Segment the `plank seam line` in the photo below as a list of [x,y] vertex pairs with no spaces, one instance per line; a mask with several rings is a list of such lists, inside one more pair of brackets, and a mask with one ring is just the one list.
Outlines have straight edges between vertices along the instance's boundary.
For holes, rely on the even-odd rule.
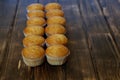
[[[91,46],[90,41],[88,37],[88,33],[86,29],[83,28],[83,29],[85,32],[86,37],[86,41],[88,45],[88,49],[90,54],[91,61],[93,68],[94,73],[96,80],[100,80],[99,76],[98,75],[97,66],[96,68],[94,63],[96,63],[95,60],[92,59],[94,59],[91,53],[91,47],[90,49]],[[83,21],[84,26],[86,26],[85,22],[84,21],[83,15],[80,8],[80,2],[78,0],[76,1],[78,4],[79,12]]]
[[[115,49],[117,57],[118,56],[119,58],[120,55],[117,54],[120,53],[119,50],[119,48],[115,39],[115,35],[113,31],[111,30],[109,22],[106,17],[103,11],[103,9],[101,5],[99,0],[97,0],[98,3],[100,7],[101,11],[103,15],[103,17],[105,20],[110,32],[108,35],[111,39],[113,42],[114,43],[112,43]],[[113,55],[114,55],[114,54],[113,53]]]
[[[116,62],[120,63],[120,58],[119,52],[115,43],[112,36],[110,35],[112,34],[108,34],[108,35],[112,42],[111,42],[113,46],[116,53],[117,54],[113,54],[115,58],[116,60]],[[119,60],[116,59],[117,57]],[[118,64],[117,66],[119,66]]]

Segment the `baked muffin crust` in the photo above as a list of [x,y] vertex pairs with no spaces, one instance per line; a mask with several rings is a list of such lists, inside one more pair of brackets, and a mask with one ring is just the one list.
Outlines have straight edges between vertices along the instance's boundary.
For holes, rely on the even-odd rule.
[[63,17],[64,16],[64,12],[62,10],[56,9],[52,9],[48,11],[47,10],[46,17],[48,18],[54,16],[59,16]]
[[45,13],[41,10],[33,10],[27,13],[27,15],[28,19],[32,17],[43,17],[44,18],[45,17]]
[[61,9],[61,5],[57,3],[49,3],[45,6],[45,10],[48,10],[46,11],[53,9]]
[[24,29],[23,33],[24,31],[24,34],[28,36],[29,35],[38,35],[42,36],[44,33],[44,28],[40,26],[28,26]]
[[62,45],[55,45],[48,47],[46,50],[46,54],[53,57],[61,57],[66,56],[69,52],[68,48]]
[[44,18],[40,17],[42,18],[38,17],[33,17],[27,20],[27,26],[34,26],[32,25],[37,26],[41,26],[45,25],[46,22]]
[[49,25],[45,28],[45,33],[49,35],[56,34],[65,34],[66,33],[66,29],[64,28],[65,27],[59,24],[51,24]]
[[26,58],[34,59],[35,57],[35,59],[38,58],[43,57],[43,56],[45,53],[44,49],[42,47],[38,46],[28,46],[30,47],[23,48],[22,53],[22,55]]
[[46,43],[49,45],[54,45],[61,44],[65,45],[68,41],[67,37],[65,35],[61,34],[55,34],[50,36],[46,39]]
[[42,4],[38,3],[33,3],[29,5],[28,5],[27,9],[28,11],[35,10],[44,10],[44,6]]
[[41,46],[44,44],[45,39],[41,36],[33,35],[32,35],[25,37],[23,40],[23,44],[25,47],[32,46],[36,45]]
[[51,17],[47,19],[47,23],[48,25],[51,24],[58,24],[65,25],[66,21],[64,17],[56,16],[52,16],[54,17]]

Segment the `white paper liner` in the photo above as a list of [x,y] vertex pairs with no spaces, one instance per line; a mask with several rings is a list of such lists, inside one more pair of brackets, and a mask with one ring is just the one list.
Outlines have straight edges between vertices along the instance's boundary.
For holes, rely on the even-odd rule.
[[[29,10],[26,8],[27,13],[28,13],[33,10]],[[36,11],[40,11],[40,10],[36,10]],[[43,10],[41,10],[41,11],[45,11]]]
[[[36,46],[44,47],[45,43],[45,42],[40,45],[38,45]],[[25,46],[23,43],[23,47],[26,47],[28,46]]]
[[30,12],[31,11],[26,8],[27,13],[28,13]]
[[29,35],[25,33],[24,34],[24,30],[23,33],[25,37],[32,35],[43,36],[44,34],[43,35],[37,34],[29,34]]
[[[47,24],[46,22],[42,25],[38,25],[36,26],[40,26],[44,28]],[[31,24],[26,25],[29,26],[35,26],[37,25]],[[27,16],[26,16],[28,20],[31,19]],[[41,16],[41,18],[42,18],[42,17]],[[44,19],[44,18],[43,17],[43,19]]]
[[50,45],[45,41],[46,46],[49,47]]
[[47,24],[46,23],[42,25],[38,25],[30,24],[26,26],[40,26],[44,28]]
[[25,37],[28,36],[25,32],[24,34],[24,30],[23,33]]
[[44,62],[44,58],[45,56],[40,57],[42,58],[33,59],[25,58],[23,55],[23,60],[26,65],[32,67],[39,66],[40,65]]
[[51,34],[45,33],[45,34],[48,38],[50,35]]
[[31,19],[27,16],[29,15],[26,15],[27,19]]
[[66,46],[66,44],[53,44],[51,45],[46,42],[46,41],[45,39],[45,43],[47,47],[54,45],[62,45]]
[[45,25],[44,23],[42,27],[44,27],[48,24],[46,22]]
[[[29,21],[30,17],[28,17],[28,15],[26,15],[27,18]],[[45,17],[40,17],[40,18],[45,18]],[[37,17],[37,16],[34,16],[34,17]],[[38,16],[39,17],[39,16]],[[32,18],[32,17],[31,17]]]
[[[55,34],[50,34],[46,33],[44,34],[48,37],[52,35],[53,35]],[[57,34],[61,34],[65,35],[66,33],[67,32],[63,33],[54,33]]]
[[45,43],[46,42],[42,43],[42,45],[40,46],[44,47]]
[[47,60],[47,62],[51,65],[60,65],[64,64],[67,60],[68,55],[69,57],[70,52],[69,50],[69,52],[66,56],[60,57],[53,57],[46,54]]
[[[30,10],[32,11],[27,10],[28,14],[30,12],[35,12],[33,11],[38,12],[43,11],[45,15],[45,13],[43,10]],[[27,17],[27,19],[29,19],[28,15],[26,15]],[[43,18],[45,18],[45,16],[44,17],[40,16]],[[38,17],[40,17],[39,15]],[[37,16],[36,15],[36,17],[37,17]]]

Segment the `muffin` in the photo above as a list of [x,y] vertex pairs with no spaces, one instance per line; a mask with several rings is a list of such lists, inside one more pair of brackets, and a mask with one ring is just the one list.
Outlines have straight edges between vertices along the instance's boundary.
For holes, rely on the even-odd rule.
[[57,3],[48,3],[45,7],[46,12],[47,11],[53,9],[60,9],[61,11],[61,5]]
[[47,62],[52,65],[61,65],[65,63],[69,54],[70,54],[70,52],[67,47],[66,47],[62,45],[55,45],[48,47],[46,50],[46,54],[45,54],[47,58]]
[[27,26],[43,26],[47,23],[46,22],[44,18],[37,17],[33,17],[27,20]]
[[66,29],[64,28],[65,27],[59,24],[51,24],[49,25],[45,28],[45,32],[47,36],[49,36],[55,34],[65,34],[66,33]]
[[48,25],[51,24],[58,24],[65,25],[66,21],[64,17],[58,16],[54,16],[52,17],[51,17],[47,19],[47,23]]
[[23,31],[24,35],[26,36],[33,35],[37,35],[41,36],[44,35],[44,28],[40,26],[27,26]]
[[55,9],[53,9],[46,12],[46,18],[52,17],[55,16],[59,16],[63,17],[64,16],[64,12],[61,10]]
[[27,13],[27,19],[31,18],[32,17],[40,17],[44,18],[45,17],[45,13],[41,10],[33,10]]
[[23,39],[23,43],[24,47],[32,46],[36,45],[39,46],[43,46],[45,41],[45,39],[41,36],[33,35],[29,35],[31,36],[28,36]]
[[22,53],[23,60],[26,65],[32,67],[34,67],[40,65],[44,62],[45,52],[43,48],[39,46],[28,46],[30,47],[23,48]]
[[41,4],[37,3],[33,3],[27,6],[27,12],[31,11],[32,10],[44,10],[44,6]]
[[62,34],[56,34],[52,35],[48,37],[47,38],[45,42],[47,47],[53,45],[59,45],[57,44],[66,45],[68,41],[68,40],[66,36]]

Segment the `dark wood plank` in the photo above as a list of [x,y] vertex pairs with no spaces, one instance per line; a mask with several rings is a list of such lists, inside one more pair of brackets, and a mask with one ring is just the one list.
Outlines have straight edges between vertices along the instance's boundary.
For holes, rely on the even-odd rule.
[[34,71],[34,76],[35,80],[65,80],[65,73],[63,68],[62,70],[62,66],[50,66],[46,61],[44,64],[40,66],[35,68]]
[[94,66],[94,67],[96,70],[98,77],[99,80],[120,80],[120,76],[119,63],[119,56],[117,56],[117,52],[118,52],[116,48],[115,50],[115,46],[114,43],[109,34],[101,34],[103,35],[99,34],[98,35],[94,34],[96,35],[90,35],[89,38],[90,42],[89,42],[91,46],[91,54],[94,64],[93,62]]
[[109,30],[108,25],[107,25],[103,15],[101,11],[101,8],[100,8],[98,3],[97,0],[77,0],[79,4],[81,15],[82,13],[82,17],[86,25],[85,27],[84,25],[84,29],[89,33],[109,33]]
[[[23,36],[24,38],[23,34],[23,30],[26,26],[26,6],[34,2],[37,2],[37,0],[19,0],[19,2],[16,15],[15,18],[15,20],[13,24],[13,29],[11,33],[12,38],[11,36],[10,40],[11,39],[9,43],[10,46],[6,46],[8,47],[8,51],[7,52],[8,56],[7,56],[5,60],[4,58],[3,64],[2,62],[1,73],[0,80],[17,80],[15,79],[20,80],[34,80],[34,74],[33,76],[34,70],[35,69],[26,66],[23,62],[22,59],[21,55],[21,51],[23,47],[22,42]],[[12,5],[15,4],[14,2]]]
[[120,4],[119,0],[98,0],[99,3],[103,12],[103,13],[109,24],[110,28],[114,34],[120,34],[120,26],[119,28],[120,24],[120,13],[119,15],[120,11]]
[[68,36],[69,40],[68,46],[71,52],[70,58],[69,59],[67,63],[64,67],[64,69],[66,76],[66,80],[89,80],[87,79],[92,80],[96,80],[96,78],[93,67],[91,59],[89,52],[88,47],[86,40],[86,36],[84,30],[83,31],[83,26],[85,26],[81,18],[82,18],[80,14],[78,6],[76,1],[70,0],[58,0],[59,3],[63,6],[63,10],[65,13],[65,17],[67,21],[66,27],[67,31],[67,34],[66,35]]
[[[119,51],[120,52],[120,34],[115,34],[115,40],[117,47]],[[120,57],[120,53],[119,54]]]
[[1,69],[2,71],[1,66],[3,65],[4,61],[8,55],[7,51],[8,53],[8,48],[7,48],[9,45],[9,40],[11,39],[9,39],[11,36],[11,32],[13,27],[12,26],[14,21],[14,17],[16,13],[16,9],[18,1],[14,0],[10,1],[12,0],[0,0],[0,11],[1,9],[0,14],[0,46],[1,44],[0,49],[0,76],[1,74]]
[[[105,17],[107,22],[108,22],[109,27],[111,31],[111,33],[113,37],[116,42],[116,44],[118,48],[119,49],[120,49],[119,44],[119,40],[120,30],[120,26],[119,28],[120,24],[120,13],[119,15],[120,11],[120,2],[117,0],[100,0],[98,1],[101,7],[102,12],[103,10],[104,17]],[[120,57],[120,53],[118,54]],[[120,52],[120,50],[118,51]]]

